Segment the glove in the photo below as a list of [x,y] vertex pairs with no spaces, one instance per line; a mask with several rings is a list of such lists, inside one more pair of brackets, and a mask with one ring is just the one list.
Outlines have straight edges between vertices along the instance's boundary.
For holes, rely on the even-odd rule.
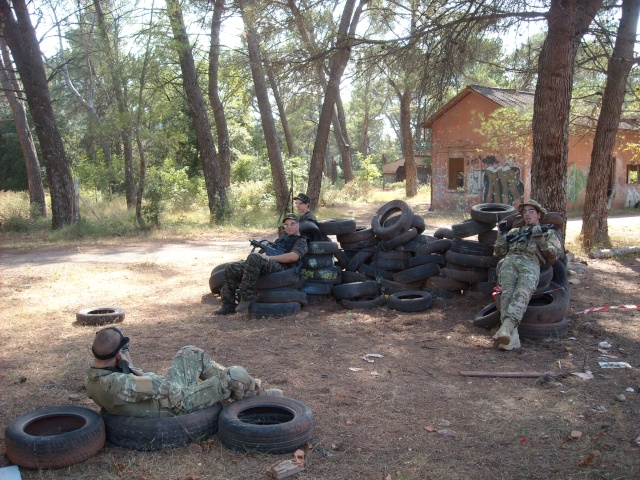
[[498,223],[498,230],[500,234],[504,234],[508,233],[508,230],[507,221],[503,220]]
[[539,238],[544,234],[540,225],[536,225],[532,227],[531,231],[534,238]]

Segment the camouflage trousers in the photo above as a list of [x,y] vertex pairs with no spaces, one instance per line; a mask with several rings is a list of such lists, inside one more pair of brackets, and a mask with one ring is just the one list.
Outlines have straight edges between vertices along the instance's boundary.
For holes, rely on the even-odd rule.
[[502,290],[500,297],[501,323],[507,318],[511,319],[519,325],[533,293],[536,290],[540,274],[540,266],[537,258],[522,254],[508,254],[501,263],[498,270],[498,283]]
[[185,346],[178,351],[164,379],[168,382],[169,392],[169,406],[177,413],[182,414],[205,408],[230,397],[232,392],[224,387],[225,367],[212,360],[202,349],[194,346]]
[[240,289],[240,300],[253,300],[256,295],[256,290],[255,286],[260,275],[283,271],[287,268],[276,261],[270,260],[257,253],[250,253],[246,260],[231,263],[225,268],[224,281],[221,296],[224,303],[230,306],[235,306],[236,302],[236,289]]

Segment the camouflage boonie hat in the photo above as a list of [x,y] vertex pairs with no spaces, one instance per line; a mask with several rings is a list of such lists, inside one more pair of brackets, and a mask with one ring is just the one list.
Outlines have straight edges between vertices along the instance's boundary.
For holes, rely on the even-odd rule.
[[287,214],[286,214],[283,219],[283,224],[287,219],[291,219],[296,221],[297,222],[299,221],[297,216],[295,214],[291,213]]
[[299,200],[303,203],[307,204],[310,203],[310,197],[307,195],[303,193],[301,193],[294,197],[294,200]]
[[530,206],[534,207],[537,211],[543,215],[547,214],[547,210],[540,205],[537,201],[531,199],[527,201],[520,204],[518,208],[519,213],[522,214],[522,209],[523,211],[524,206]]

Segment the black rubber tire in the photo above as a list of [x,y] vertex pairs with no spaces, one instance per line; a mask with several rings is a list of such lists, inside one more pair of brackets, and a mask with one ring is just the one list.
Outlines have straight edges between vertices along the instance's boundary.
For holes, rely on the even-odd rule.
[[337,265],[344,269],[347,267],[349,261],[349,257],[347,253],[342,250],[338,251],[334,253],[334,258],[336,259]]
[[251,451],[274,454],[282,454],[294,451],[299,448],[303,448],[313,437],[314,425],[312,410],[300,401],[286,397],[256,396],[233,402],[225,406],[220,415],[218,435],[222,444],[231,450],[240,452]]
[[444,277],[462,282],[466,282],[470,283],[487,281],[488,276],[486,270],[471,270],[472,267],[467,267],[467,269],[457,269],[454,264],[448,263],[446,268],[441,269],[441,272]]
[[393,238],[380,242],[380,248],[384,250],[392,250],[405,244],[410,241],[417,236],[417,231],[414,227],[410,227],[408,230],[398,235]]
[[362,227],[357,227],[355,231],[347,234],[336,235],[337,241],[342,244],[346,243],[349,244],[371,239],[375,236],[375,234],[370,226]]
[[498,230],[492,230],[483,233],[479,233],[477,237],[479,242],[489,245],[494,246],[496,242],[499,235],[499,234]]
[[560,338],[564,336],[568,329],[568,322],[566,317],[555,323],[539,324],[529,324],[521,323],[518,329],[519,336],[522,338],[536,340],[551,338]]
[[[380,208],[373,217],[371,223],[372,228],[377,237],[383,240],[387,240],[403,233],[409,229],[413,221],[414,212],[409,204],[402,200],[394,200],[387,203]],[[398,220],[389,226],[384,226],[386,220],[399,211],[400,213]]]
[[541,268],[539,279],[537,287],[540,288],[544,286],[549,286],[551,281],[553,280],[554,272],[552,266],[550,266],[546,268]]
[[462,222],[451,225],[451,229],[453,233],[456,238],[465,238],[469,237],[492,230],[495,226],[495,223],[484,223],[471,219],[467,219]]
[[427,255],[433,253],[444,253],[450,249],[452,244],[452,241],[448,239],[440,239],[426,244],[418,248],[416,252],[416,256],[420,256]]
[[497,203],[483,203],[472,206],[470,213],[471,218],[479,222],[492,223],[496,224],[497,223],[504,218],[516,212],[516,208],[512,205]]
[[473,323],[475,326],[488,329],[500,324],[500,313],[497,308],[496,302],[492,302],[483,308],[475,315],[473,319]]
[[358,268],[357,272],[363,273],[369,277],[374,278],[381,278],[389,280],[393,280],[393,273],[383,270],[372,265],[362,263]]
[[414,214],[413,220],[411,226],[412,227],[416,228],[418,234],[422,234],[425,231],[426,227],[425,220],[422,216],[418,214]]
[[493,290],[496,285],[494,282],[486,281],[481,282],[475,282],[470,284],[468,291],[469,291],[489,297],[493,295],[494,290]]
[[425,279],[439,274],[440,268],[438,264],[434,263],[426,263],[428,264],[421,265],[404,270],[393,275],[393,281],[400,283],[411,283],[421,281]]
[[521,324],[525,323],[530,324],[550,324],[559,322],[566,314],[569,308],[569,293],[565,288],[559,287],[556,283],[551,283],[550,287],[553,291],[539,295],[534,295],[531,299],[522,317]]
[[283,289],[278,289],[258,291],[256,297],[256,301],[262,303],[280,303],[297,302],[303,306],[307,304],[308,302],[307,296],[305,292],[296,289],[282,288]]
[[351,233],[355,232],[357,228],[356,224],[356,220],[353,218],[340,218],[336,219],[326,219],[318,221],[318,226],[323,235],[342,235]]
[[427,235],[423,233],[422,234],[418,234],[414,239],[414,241],[419,243],[422,244],[426,244],[434,241],[438,239],[430,235]]
[[351,310],[356,309],[371,309],[380,307],[386,305],[386,300],[384,296],[376,296],[372,298],[370,297],[366,297],[355,299],[343,299],[339,302],[341,306],[345,309]]
[[368,247],[376,247],[380,241],[377,237],[375,236],[368,239],[357,242],[349,243],[341,243],[340,245],[344,251],[359,251]]
[[375,252],[375,260],[399,260],[408,261],[412,256],[410,252],[406,251],[393,250],[391,251],[381,251],[383,250]]
[[376,257],[369,263],[377,268],[392,272],[398,272],[408,268],[408,261],[406,260],[380,259]]
[[323,235],[319,227],[316,223],[309,221],[303,221],[299,223],[299,231],[301,236],[305,238],[309,241],[322,241]]
[[125,312],[123,308],[115,306],[97,306],[95,307],[91,307],[80,309],[76,314],[76,320],[79,325],[86,325],[90,326],[103,325],[123,322],[125,317]]
[[304,281],[313,281],[321,283],[334,284],[338,284],[342,283],[341,276],[342,268],[338,266],[331,267],[310,269],[300,269],[300,276],[306,280]]
[[222,288],[224,284],[224,270],[220,270],[218,271],[213,271],[210,277],[209,281],[209,285],[210,289],[213,294],[220,294]]
[[5,454],[12,463],[27,469],[43,469],[62,468],[82,462],[95,455],[103,448],[105,441],[105,426],[99,414],[86,408],[75,406],[54,406],[37,409],[19,416],[5,428]]
[[278,318],[298,313],[301,309],[301,304],[297,302],[269,303],[264,303],[256,301],[250,303],[248,312],[250,318],[258,319],[267,318]]
[[396,282],[389,280],[381,279],[379,283],[382,292],[386,295],[390,295],[394,293],[410,291],[418,290],[422,290],[422,282],[409,284],[404,284]]
[[488,256],[492,256],[494,252],[494,247],[477,241],[457,239],[453,239],[451,245],[451,250],[455,252],[472,255]]
[[417,256],[410,258],[408,262],[408,268],[410,268],[429,263],[435,263],[444,266],[446,263],[445,256],[440,254],[428,254],[430,255]]
[[568,287],[568,276],[566,267],[564,263],[560,261],[556,261],[552,266],[553,275],[551,280],[558,285],[562,287]]
[[336,300],[349,299],[361,297],[372,297],[380,294],[380,287],[374,280],[364,280],[366,281],[351,283],[345,283],[333,286],[331,294]]
[[433,304],[433,299],[431,293],[424,291],[405,291],[391,294],[387,300],[387,305],[389,309],[404,312],[420,312],[431,308]]
[[368,251],[359,251],[350,259],[347,265],[346,269],[347,271],[356,272],[360,265],[362,265],[368,259],[373,256],[374,252]]
[[223,406],[217,403],[212,406],[182,415],[171,415],[159,418],[146,418],[112,415],[101,408],[100,414],[104,420],[108,442],[119,447],[141,451],[153,451],[177,448],[199,440],[209,438],[217,432],[218,418]]
[[317,254],[334,254],[339,251],[339,247],[337,243],[328,241],[315,241],[308,243],[309,251],[308,253]]
[[495,267],[498,262],[498,258],[494,256],[489,256],[471,255],[457,252],[450,250],[446,253],[445,257],[447,261],[456,264],[471,267],[484,268]]
[[334,266],[334,254],[308,254],[303,257],[302,262],[302,268],[310,269],[332,267]]
[[424,288],[428,288],[437,290],[448,291],[460,291],[465,290],[469,288],[469,282],[461,281],[441,276],[434,276],[427,279],[424,283]]
[[346,270],[342,272],[342,284],[361,282],[367,280],[367,276],[365,274],[358,272],[354,272]]
[[255,287],[258,290],[264,290],[289,286],[290,285],[296,282],[301,278],[295,268],[289,268],[281,271],[260,276],[257,281]]
[[332,284],[321,283],[315,282],[305,282],[304,287],[303,285],[302,291],[307,294],[307,297],[309,300],[311,295],[317,295],[330,296],[332,289]]
[[443,227],[439,227],[441,228],[436,229],[433,235],[435,238],[440,239],[451,239],[455,238],[454,234],[451,228]]

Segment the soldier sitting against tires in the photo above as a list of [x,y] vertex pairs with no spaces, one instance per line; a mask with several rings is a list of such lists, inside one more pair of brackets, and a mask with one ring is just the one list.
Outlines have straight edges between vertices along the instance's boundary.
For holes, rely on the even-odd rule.
[[518,327],[539,280],[541,264],[552,263],[561,258],[563,251],[560,240],[555,230],[546,226],[541,226],[540,221],[547,212],[536,200],[529,200],[519,205],[519,213],[523,216],[524,226],[506,231],[502,228],[494,247],[494,253],[499,257],[505,257],[498,263],[498,284],[501,290],[500,301],[501,326],[493,337],[501,350],[513,350],[521,347],[518,332]]
[[203,350],[194,346],[185,346],[178,351],[166,375],[162,376],[151,372],[145,372],[133,366],[129,351],[130,340],[118,328],[108,327],[97,332],[92,347],[94,362],[87,372],[86,389],[89,398],[109,413],[115,415],[137,417],[159,417],[165,412],[180,415],[211,406],[216,403],[229,399],[237,400],[245,397],[259,395],[282,396],[282,391],[278,389],[262,389],[260,380],[252,378],[242,366],[225,367],[212,360]]
[[[233,262],[226,266],[224,273],[224,282],[221,294],[223,304],[221,309],[215,312],[216,315],[227,315],[246,311],[255,299],[256,295],[256,283],[259,276],[282,271],[291,268],[299,268],[302,259],[308,252],[307,240],[300,235],[298,217],[293,214],[286,214],[283,220],[286,234],[277,239],[274,243],[286,252],[279,255],[266,256],[256,253],[249,254],[246,260]],[[236,307],[236,289],[240,290],[240,300]]]

